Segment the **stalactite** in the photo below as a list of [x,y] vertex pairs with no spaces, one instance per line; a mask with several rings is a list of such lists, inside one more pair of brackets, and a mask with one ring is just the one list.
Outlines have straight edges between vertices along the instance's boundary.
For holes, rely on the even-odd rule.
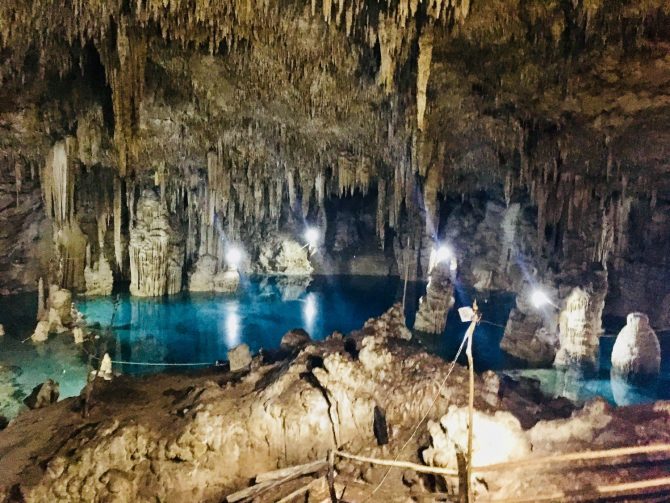
[[52,217],[56,225],[60,227],[69,222],[73,206],[74,177],[71,164],[68,158],[68,140],[61,140],[56,143],[49,153],[42,174],[42,189],[48,215]]
[[119,177],[115,177],[114,182],[113,204],[114,236],[114,254],[117,268],[121,271],[123,270],[123,262],[124,252],[122,238],[122,202],[123,204],[121,179]]
[[424,119],[426,108],[427,95],[426,94],[430,74],[433,48],[433,29],[431,25],[426,25],[423,30],[419,39],[419,52],[417,74],[417,125],[419,130],[424,131]]
[[147,55],[147,42],[143,31],[133,24],[129,17],[123,15],[118,21],[115,47],[102,46],[101,51],[111,89],[115,121],[114,140],[117,148],[119,172],[121,176],[125,176],[130,161],[136,156],[135,147],[135,136],[140,120],[140,113],[144,91],[145,68]]

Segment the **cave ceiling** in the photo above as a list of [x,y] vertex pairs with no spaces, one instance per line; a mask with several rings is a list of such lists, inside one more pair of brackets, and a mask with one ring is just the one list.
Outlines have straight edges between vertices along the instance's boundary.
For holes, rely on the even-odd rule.
[[0,6],[0,156],[27,166],[41,166],[52,143],[65,136],[77,137],[79,159],[85,166],[110,166],[123,176],[155,176],[156,171],[185,180],[206,168],[212,153],[245,174],[232,185],[272,179],[290,170],[303,186],[318,186],[314,179],[325,175],[332,191],[366,190],[376,178],[398,180],[398,166],[425,179],[444,193],[501,187],[507,178],[521,179],[558,171],[607,183],[620,175],[653,183],[664,191],[670,166],[670,3],[666,0],[530,0],[332,1],[96,0],[4,0]]

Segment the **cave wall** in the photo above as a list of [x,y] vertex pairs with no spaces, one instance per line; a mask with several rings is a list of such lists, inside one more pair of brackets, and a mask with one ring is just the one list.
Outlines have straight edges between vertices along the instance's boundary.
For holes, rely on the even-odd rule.
[[666,322],[668,225],[664,210],[670,200],[670,109],[669,6],[664,2],[561,2],[500,0],[472,4],[464,0],[432,3],[392,2],[385,6],[364,2],[204,5],[181,2],[74,2],[62,0],[29,7],[11,0],[0,5],[0,125],[0,153],[2,244],[0,286],[7,292],[33,288],[38,275],[79,291],[86,288],[86,271],[108,264],[115,282],[131,280],[133,265],[129,245],[137,225],[137,205],[143,192],[150,189],[183,235],[182,286],[200,256],[211,255],[222,265],[228,244],[243,243],[253,264],[266,237],[290,235],[299,241],[306,224],[319,224],[326,240],[316,270],[425,276],[431,247],[441,237],[454,243],[463,280],[479,287],[522,291],[535,281],[557,289],[598,265],[607,271],[607,313],[620,314],[635,309],[650,310],[653,324]]

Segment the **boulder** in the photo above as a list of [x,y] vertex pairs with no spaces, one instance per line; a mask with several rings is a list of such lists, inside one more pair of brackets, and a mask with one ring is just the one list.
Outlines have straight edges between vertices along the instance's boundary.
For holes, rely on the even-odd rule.
[[300,349],[311,342],[311,339],[308,333],[304,329],[300,328],[294,328],[282,336],[280,347],[285,350],[289,350]]
[[241,344],[228,351],[228,358],[230,366],[230,371],[236,371],[244,369],[249,367],[251,363],[252,359],[251,353],[248,344]]
[[59,388],[59,383],[52,380],[53,379],[49,379],[41,384],[34,387],[30,395],[24,399],[24,404],[28,406],[31,409],[35,409],[42,408],[57,402],[60,393]]
[[293,276],[308,276],[314,271],[309,259],[309,252],[307,248],[289,237],[285,236],[277,236],[273,238],[265,240],[262,246],[258,263],[259,272],[270,274],[275,274]]
[[611,359],[612,366],[611,371],[615,376],[630,380],[644,379],[658,375],[660,368],[661,357],[659,340],[654,330],[650,327],[647,315],[638,312],[628,314],[626,324],[619,333],[612,350]]

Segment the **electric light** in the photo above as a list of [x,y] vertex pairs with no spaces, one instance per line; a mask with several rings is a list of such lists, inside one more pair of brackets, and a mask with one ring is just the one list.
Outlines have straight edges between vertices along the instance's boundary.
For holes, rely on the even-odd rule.
[[308,244],[312,248],[316,248],[317,245],[320,238],[320,234],[319,230],[313,227],[309,227],[305,232],[304,237]]
[[240,249],[232,245],[228,250],[225,257],[227,263],[231,268],[236,269],[238,266],[242,258],[242,253]]
[[552,303],[550,299],[544,291],[538,288],[537,288],[531,293],[530,300],[534,307],[538,309],[548,304]]
[[446,245],[440,245],[435,252],[435,263],[441,263],[451,261],[453,257],[453,253],[450,247]]

